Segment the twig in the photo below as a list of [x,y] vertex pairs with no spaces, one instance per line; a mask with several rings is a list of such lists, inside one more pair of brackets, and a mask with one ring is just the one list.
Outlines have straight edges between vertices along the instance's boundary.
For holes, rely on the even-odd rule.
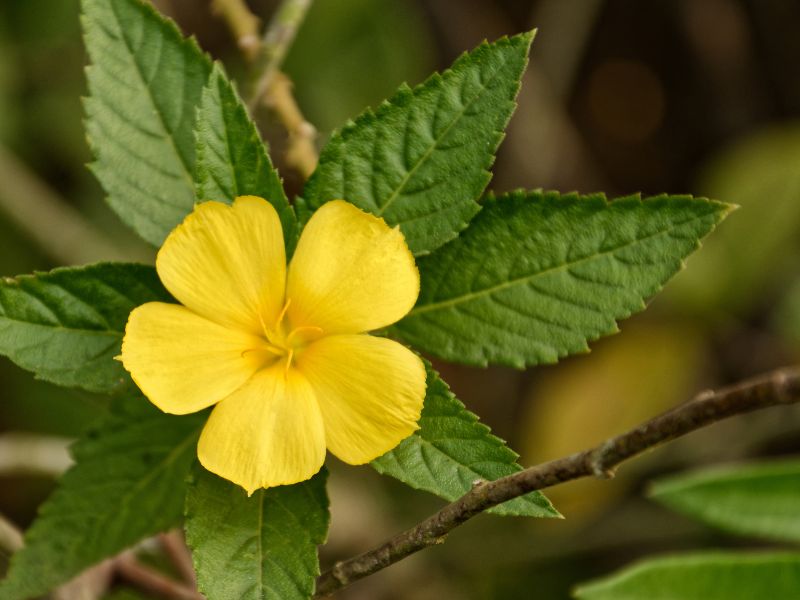
[[378,571],[422,549],[442,542],[452,530],[478,514],[494,506],[527,493],[588,476],[612,478],[616,467],[624,461],[661,444],[726,418],[772,406],[791,404],[800,401],[800,369],[793,368],[773,372],[717,391],[704,391],[688,402],[596,447],[530,468],[492,482],[481,483],[459,499],[417,525],[397,535],[378,547],[353,558],[338,563],[318,578],[316,598],[323,597],[355,581]]
[[159,539],[163,548],[173,565],[186,583],[193,587],[196,585],[196,577],[193,565],[191,554],[186,544],[182,534],[179,530],[173,530],[169,532],[160,534]]
[[19,528],[5,517],[0,514],[0,549],[12,554],[23,547],[23,535]]
[[[224,17],[233,34],[237,39],[247,61],[252,63],[255,82],[248,101],[248,108],[253,114],[260,105],[270,108],[286,130],[289,138],[286,154],[287,165],[295,170],[306,180],[314,170],[319,159],[315,143],[317,132],[313,125],[306,120],[294,97],[290,79],[280,71],[282,63],[313,0],[283,0],[261,40],[257,36],[258,19],[241,0],[212,0],[212,5],[217,13]],[[242,44],[243,31],[247,38],[246,46]]]
[[71,440],[59,437],[9,432],[0,435],[0,473],[5,475],[14,473],[37,474],[56,477],[60,475],[73,463],[68,451]]
[[251,110],[264,98],[271,86],[273,79],[278,72],[312,3],[312,0],[283,0],[269,24],[260,46],[258,61],[255,66],[258,74],[249,103]]
[[269,92],[265,97],[265,104],[272,109],[287,131],[289,136],[288,145],[285,158],[288,165],[295,169],[305,180],[315,171],[318,161],[318,154],[315,143],[317,133],[315,128],[304,117],[297,104],[292,92],[292,81],[280,71],[274,74]]
[[248,61],[255,60],[259,53],[260,43],[259,35],[260,19],[250,11],[244,0],[212,0],[212,11],[224,20],[235,39],[238,46]]
[[50,600],[99,600],[105,597],[112,581],[114,572],[114,559],[108,559],[86,570],[70,581],[62,585],[50,594]]
[[130,552],[121,554],[115,561],[116,572],[122,577],[142,590],[161,598],[172,600],[204,600],[204,596],[190,587],[183,583],[175,581],[140,563]]
[[82,215],[63,200],[34,174],[29,168],[0,144],[0,208],[19,229],[27,234],[51,259],[64,264],[79,264],[101,260],[123,260],[127,258],[113,243],[90,224]]

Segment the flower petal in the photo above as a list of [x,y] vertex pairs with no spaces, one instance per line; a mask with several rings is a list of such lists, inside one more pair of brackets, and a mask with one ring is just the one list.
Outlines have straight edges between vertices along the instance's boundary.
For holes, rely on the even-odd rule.
[[250,495],[258,488],[297,483],[310,478],[321,469],[325,456],[325,436],[318,404],[311,387],[304,377],[293,369],[285,370],[284,362],[260,371],[245,385],[216,406],[202,432],[198,447],[198,459],[206,469],[245,488]]
[[313,326],[322,328],[325,334],[365,332],[387,326],[399,320],[413,307],[419,293],[419,275],[413,257],[399,228],[391,228],[381,219],[366,213],[346,202],[339,200],[326,203],[312,215],[302,234],[289,268],[287,298],[291,300],[288,311],[289,319],[293,326]]
[[224,327],[206,319],[179,305],[153,302],[138,307],[131,312],[122,345],[121,361],[142,391],[161,411],[177,414],[185,414],[198,411],[223,399],[245,383],[261,365],[259,353],[244,351],[264,344],[259,338],[245,332]]
[[365,335],[338,335],[324,337],[314,342],[297,354],[296,367],[312,385],[322,413],[328,449],[340,459],[351,464],[363,464],[387,452],[417,429],[426,389],[426,371],[420,358],[399,343],[387,339]]
[[237,198],[232,206],[217,202],[203,202],[168,236],[158,254],[156,264],[158,273],[166,288],[183,304],[198,314],[222,325],[238,327],[255,334],[262,332],[262,319],[271,325],[275,322],[284,302],[286,263],[282,229],[277,213],[271,204],[261,198],[247,196]]

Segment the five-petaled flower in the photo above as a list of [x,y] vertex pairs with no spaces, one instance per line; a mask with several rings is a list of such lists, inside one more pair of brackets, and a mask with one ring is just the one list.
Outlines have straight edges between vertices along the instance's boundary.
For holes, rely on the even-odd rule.
[[348,464],[363,464],[389,451],[417,428],[427,383],[423,361],[398,342],[364,333],[388,326],[403,317],[417,301],[420,276],[400,230],[342,200],[329,202],[315,212],[305,227],[287,268],[281,223],[273,206],[259,197],[239,197],[232,206],[212,201],[198,204],[192,214],[168,236],[156,259],[157,271],[166,288],[182,305],[153,302],[140,306],[131,313],[122,346],[121,361],[145,395],[163,412],[187,415],[215,404],[198,443],[198,459],[207,469],[244,487],[248,491],[307,480],[322,467],[327,449]]

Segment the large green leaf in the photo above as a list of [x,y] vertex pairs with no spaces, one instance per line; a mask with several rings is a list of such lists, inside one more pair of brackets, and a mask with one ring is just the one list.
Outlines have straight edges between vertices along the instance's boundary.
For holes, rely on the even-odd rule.
[[82,0],[85,41],[92,65],[87,69],[89,96],[86,101],[87,131],[94,158],[93,169],[108,195],[108,202],[121,218],[149,242],[159,246],[170,231],[191,211],[194,203],[193,177],[195,156],[193,128],[196,110],[212,65],[193,40],[184,39],[175,25],[158,14],[150,4],[141,0]]
[[554,362],[568,354],[588,351],[587,341],[618,331],[616,321],[644,308],[644,299],[654,294],[683,265],[683,261],[731,208],[726,204],[684,196],[628,197],[609,202],[602,196],[518,191],[498,198],[490,197],[468,230],[433,255],[419,260],[421,291],[416,307],[392,330],[417,348],[451,361],[483,366],[493,362],[517,367]]
[[[427,391],[421,418],[419,422],[420,429],[395,448],[371,463],[379,473],[390,475],[412,487],[433,493],[449,501],[453,501],[468,492],[475,481],[496,479],[523,470],[516,462],[518,455],[499,438],[491,434],[489,427],[479,422],[477,416],[466,409],[436,372],[427,364]],[[541,493],[532,492],[491,509],[494,514],[541,517],[556,517],[560,515]]]
[[292,247],[296,236],[296,218],[283,189],[281,181],[271,162],[258,132],[239,96],[219,66],[215,66],[208,84],[203,93],[196,126],[197,145],[196,182],[197,198],[204,200],[213,200],[231,202],[238,196],[253,195],[267,199],[275,208],[280,217],[287,246]]
[[175,526],[181,519],[186,491],[186,478],[196,453],[196,443],[205,414],[178,417],[164,414],[151,405],[145,398],[138,394],[117,402],[110,415],[72,447],[76,463],[62,478],[57,489],[40,508],[40,514],[25,536],[25,546],[13,557],[8,577],[0,586],[0,597],[4,600],[20,600],[38,596],[92,565],[129,547],[142,539]]
[[49,272],[0,280],[0,353],[7,356],[21,367],[33,371],[39,378],[61,385],[83,388],[95,392],[113,392],[124,386],[129,380],[121,364],[113,359],[120,351],[121,342],[129,312],[140,304],[154,300],[170,301],[170,296],[160,283],[153,267],[131,264],[107,263],[75,268],[60,268]]
[[765,599],[786,600],[797,597],[800,589],[800,555],[787,553],[736,554],[732,553],[683,554],[682,555],[649,560],[625,569],[609,578],[580,586],[575,592],[575,597],[584,600],[755,600]]
[[242,488],[206,471],[197,465],[186,499],[186,536],[192,551],[200,591],[210,600],[300,600],[310,598],[314,591],[316,577],[319,573],[317,546],[325,541],[329,524],[328,501],[325,487],[327,476],[325,468],[311,480],[293,485],[257,490],[250,498]]
[[675,476],[659,482],[652,488],[651,496],[669,507],[710,524],[735,533],[800,542],[800,460],[788,460],[752,465],[737,465]]
[[428,253],[455,237],[480,209],[477,201],[490,179],[489,169],[506,125],[515,107],[515,99],[534,33],[530,32],[481,46],[458,59],[448,71],[434,76],[413,90],[404,86],[374,112],[368,110],[333,136],[323,150],[318,167],[305,189],[303,205],[312,210],[332,199],[344,199],[383,218],[391,225],[399,225],[412,251],[418,255]]

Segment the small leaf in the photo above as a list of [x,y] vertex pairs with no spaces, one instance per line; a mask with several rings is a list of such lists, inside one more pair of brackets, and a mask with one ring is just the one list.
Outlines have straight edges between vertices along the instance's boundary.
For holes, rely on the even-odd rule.
[[450,69],[413,89],[404,86],[374,112],[368,110],[333,136],[323,150],[318,167],[305,189],[302,205],[310,212],[332,199],[344,199],[383,218],[391,225],[399,225],[415,255],[427,254],[458,235],[480,209],[477,201],[491,178],[488,170],[512,112],[534,33],[530,32],[483,45],[459,58]]
[[580,586],[575,592],[574,597],[584,600],[750,600],[772,598],[777,600],[795,598],[800,588],[800,555],[788,553],[754,553],[750,554],[718,553],[688,554],[649,560],[624,569],[611,577]]
[[194,41],[183,38],[175,24],[158,14],[150,3],[139,0],[82,0],[84,36],[91,64],[87,71],[89,95],[85,102],[87,134],[94,156],[93,170],[108,195],[108,202],[121,219],[151,244],[160,245],[166,236],[192,210],[195,198],[193,181],[195,157],[193,128],[196,110],[211,69],[211,63]]
[[242,488],[214,475],[197,465],[186,499],[186,536],[192,551],[200,591],[210,600],[298,600],[310,598],[314,591],[316,576],[320,573],[316,547],[325,541],[329,524],[328,501],[325,487],[327,476],[325,468],[311,480],[292,485],[257,490],[250,498]]
[[205,413],[179,417],[164,414],[151,405],[145,398],[138,394],[118,401],[111,414],[71,448],[76,464],[64,474],[55,492],[41,506],[38,517],[25,535],[25,546],[13,556],[7,580],[0,583],[0,597],[4,600],[22,600],[40,595],[92,565],[125,549],[145,538],[175,526],[180,521],[186,490],[185,480],[196,453],[196,444]]
[[114,263],[103,263],[84,267],[60,268],[49,272],[0,280],[0,352],[23,368],[33,371],[39,378],[61,385],[81,388],[95,392],[115,392],[130,381],[121,364],[113,359],[119,352],[128,314],[136,306],[152,300],[170,301],[171,297],[162,286],[153,267],[141,265]]
[[796,542],[800,541],[800,460],[787,460],[751,465],[739,465],[679,475],[656,482],[651,494],[656,500],[673,509],[730,532]]
[[609,202],[602,196],[518,191],[498,198],[488,197],[484,208],[465,233],[430,257],[420,258],[421,290],[416,307],[392,329],[409,344],[449,361],[482,366],[492,363],[518,367],[553,362],[566,355],[589,350],[586,342],[618,331],[616,321],[644,309],[644,299],[655,294],[672,275],[682,268],[684,259],[699,247],[699,243],[731,209],[727,204],[684,196],[628,197]]
[[292,247],[296,234],[296,218],[283,189],[281,181],[269,158],[265,147],[257,130],[239,96],[219,65],[215,65],[210,80],[203,93],[195,130],[197,140],[196,145],[197,198],[201,200],[216,200],[231,203],[237,196],[254,195],[268,200],[275,208],[281,220],[287,246]]
[[[475,481],[496,479],[523,470],[516,462],[518,455],[505,445],[501,439],[491,434],[490,430],[454,396],[447,385],[427,363],[427,391],[421,418],[419,422],[420,429],[394,449],[370,463],[380,473],[392,476],[412,487],[430,492],[450,501],[454,501],[469,491]],[[541,517],[559,517],[558,513],[541,493],[533,492],[504,503],[490,510],[493,514]]]

